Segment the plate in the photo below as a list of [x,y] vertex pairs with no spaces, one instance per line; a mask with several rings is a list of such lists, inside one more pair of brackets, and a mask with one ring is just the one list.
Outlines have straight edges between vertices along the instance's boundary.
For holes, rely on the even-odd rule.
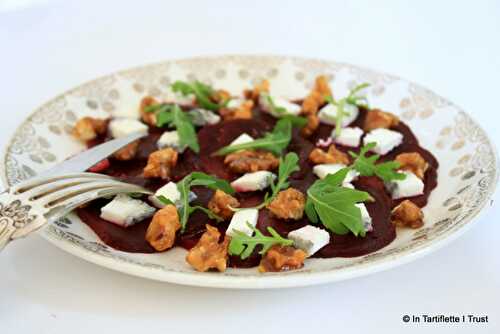
[[5,185],[11,185],[44,170],[84,149],[83,145],[71,137],[70,131],[77,119],[83,116],[103,117],[125,115],[136,110],[142,97],[146,95],[165,98],[167,85],[175,80],[200,80],[238,93],[262,78],[269,78],[273,92],[292,98],[303,97],[311,89],[315,77],[320,74],[328,75],[336,96],[342,96],[358,82],[371,82],[368,98],[371,104],[399,115],[402,120],[410,125],[423,147],[429,149],[439,160],[438,186],[430,196],[429,203],[424,209],[425,227],[414,230],[399,230],[395,241],[377,252],[354,258],[309,259],[301,270],[279,273],[259,274],[256,269],[229,269],[223,273],[197,273],[185,261],[186,250],[178,248],[159,254],[134,254],[117,251],[103,244],[92,231],[73,214],[46,227],[39,232],[44,238],[63,250],[96,264],[118,271],[155,280],[188,285],[227,288],[270,288],[300,286],[343,280],[401,265],[435,250],[464,232],[488,202],[498,182],[498,161],[495,149],[484,131],[471,117],[450,101],[417,84],[395,76],[348,64],[322,60],[275,56],[218,56],[167,61],[123,71],[99,78],[68,91],[41,106],[19,126],[6,148],[3,160],[3,180]]

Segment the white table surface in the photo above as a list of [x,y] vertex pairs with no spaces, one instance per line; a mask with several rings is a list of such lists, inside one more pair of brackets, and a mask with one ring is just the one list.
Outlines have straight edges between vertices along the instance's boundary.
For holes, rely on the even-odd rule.
[[[83,1],[76,3],[39,0],[32,8],[27,1],[0,1],[0,143],[4,145],[22,119],[38,105],[66,89],[109,72],[145,63],[186,56],[235,53],[287,54],[326,58],[363,65],[412,79],[451,99],[466,110],[483,125],[498,147],[500,143],[498,95],[500,87],[500,1],[272,1],[190,1],[126,2]],[[496,333],[500,333],[500,206],[495,202],[469,232],[448,246],[425,258],[392,270],[344,282],[297,289],[250,291],[204,289],[165,284],[128,276],[93,265],[63,252],[36,236],[13,244],[0,255],[0,333],[93,333],[112,332],[129,333],[216,332],[359,333],[386,332]],[[489,315],[488,324],[405,324],[401,319],[404,314]],[[16,4],[29,6],[16,10]]]

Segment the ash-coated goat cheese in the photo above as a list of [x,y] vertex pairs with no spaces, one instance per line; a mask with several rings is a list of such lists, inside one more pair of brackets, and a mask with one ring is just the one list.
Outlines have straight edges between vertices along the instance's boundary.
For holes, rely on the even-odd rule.
[[238,192],[245,192],[261,190],[267,188],[276,177],[274,173],[267,171],[259,171],[251,173],[247,173],[232,182],[231,181],[231,186]]
[[424,193],[424,185],[423,181],[411,172],[407,171],[402,171],[406,176],[404,180],[394,180],[390,182],[385,183],[386,188],[391,192],[393,199],[398,199],[402,198],[415,196],[420,195]]
[[371,150],[374,152],[381,155],[385,155],[398,146],[403,142],[403,135],[399,132],[383,128],[378,128],[371,131],[363,138],[364,145],[373,142],[377,145]]
[[185,145],[181,145],[180,142],[180,138],[177,131],[175,130],[173,131],[165,131],[160,137],[157,142],[157,147],[160,149],[167,148],[165,147],[170,147],[181,153],[185,150],[187,146]]
[[138,133],[147,134],[148,132],[148,127],[143,123],[137,120],[133,119],[123,118],[118,119],[113,119],[109,124],[109,129],[111,134],[113,138],[120,138],[125,137],[134,133]]
[[292,239],[294,246],[306,252],[308,256],[311,256],[323,247],[328,244],[330,240],[330,236],[328,232],[324,230],[310,225],[307,225],[299,229],[292,231],[288,234],[288,239]]
[[[313,172],[318,178],[323,179],[328,175],[330,174],[334,174],[343,168],[346,168],[347,166],[343,164],[320,164],[313,167]],[[349,183],[355,179],[359,176],[358,172],[354,170],[350,170],[347,174],[343,182],[345,183]]]
[[226,235],[233,236],[235,231],[240,231],[244,233],[249,236],[253,235],[253,230],[247,225],[249,224],[254,227],[256,226],[258,218],[259,210],[254,208],[248,208],[246,209],[241,209],[235,212],[226,231]]
[[120,194],[115,196],[113,200],[103,207],[101,209],[101,213],[100,217],[105,220],[123,227],[128,227],[142,220],[152,216],[155,212],[157,210],[146,203],[140,200],[132,198],[125,194]]

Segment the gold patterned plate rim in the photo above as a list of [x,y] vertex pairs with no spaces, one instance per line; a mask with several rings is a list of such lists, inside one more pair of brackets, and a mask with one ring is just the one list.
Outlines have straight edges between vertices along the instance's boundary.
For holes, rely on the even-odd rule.
[[438,187],[431,196],[429,205],[425,208],[426,220],[423,229],[398,232],[398,236],[392,244],[374,253],[359,257],[346,259],[310,259],[301,270],[272,274],[260,274],[254,269],[230,269],[223,273],[197,273],[183,262],[185,251],[178,249],[157,255],[131,254],[116,251],[105,245],[73,214],[39,231],[41,236],[61,249],[88,261],[120,272],[155,280],[188,285],[227,288],[271,288],[301,286],[342,280],[380,271],[406,263],[438,249],[464,233],[489,201],[498,182],[498,157],[493,143],[481,127],[467,114],[448,100],[419,85],[396,76],[345,63],[309,58],[261,55],[226,55],[220,56],[185,58],[136,67],[106,75],[69,90],[39,107],[22,122],[7,145],[3,155],[2,178],[4,185],[11,185],[53,165],[81,149],[67,132],[76,119],[82,115],[118,113],[137,103],[141,96],[149,93],[162,98],[167,83],[177,79],[201,79],[217,86],[242,88],[261,78],[269,78],[272,84],[281,94],[295,96],[305,95],[316,74],[327,74],[335,90],[351,86],[356,82],[366,81],[372,84],[369,96],[373,104],[395,112],[414,129],[421,142],[437,156],[440,163]]

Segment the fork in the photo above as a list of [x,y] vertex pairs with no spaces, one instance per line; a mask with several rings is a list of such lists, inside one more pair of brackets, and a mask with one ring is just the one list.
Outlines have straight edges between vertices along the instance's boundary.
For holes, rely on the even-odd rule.
[[0,251],[12,240],[24,237],[47,223],[61,218],[78,207],[95,199],[121,193],[134,193],[151,194],[152,192],[140,186],[123,182],[117,179],[103,174],[89,173],[76,173],[66,175],[43,177],[36,177],[17,184],[0,194]]
[[23,181],[0,193],[0,251],[11,241],[23,237],[49,223],[63,217],[76,208],[95,199],[122,193],[135,193],[152,194],[149,190],[134,184],[129,184],[104,174],[88,173],[83,172],[122,147],[146,135],[139,133],[112,140],[85,151],[63,162],[33,178]]

